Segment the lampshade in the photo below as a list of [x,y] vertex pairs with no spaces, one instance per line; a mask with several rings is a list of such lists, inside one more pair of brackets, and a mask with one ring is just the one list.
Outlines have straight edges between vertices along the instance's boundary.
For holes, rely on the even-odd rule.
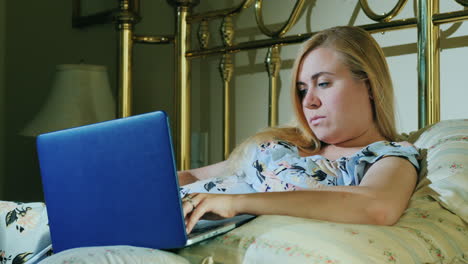
[[106,67],[102,66],[81,64],[74,65],[70,64],[65,64],[56,66],[56,71],[51,92],[45,104],[35,117],[21,132],[22,135],[31,136],[35,136],[44,133],[114,119],[116,115],[115,103],[110,88]]

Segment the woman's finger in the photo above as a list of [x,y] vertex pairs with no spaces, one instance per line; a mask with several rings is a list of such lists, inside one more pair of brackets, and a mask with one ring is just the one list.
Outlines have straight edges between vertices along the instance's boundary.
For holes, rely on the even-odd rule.
[[195,209],[193,210],[188,219],[188,222],[186,227],[187,231],[187,233],[190,233],[196,224],[202,217],[206,212],[206,206],[204,206],[202,202],[199,202]]
[[186,201],[182,201],[182,205],[184,216],[184,218],[186,218],[188,214],[192,212],[193,210],[193,206],[187,202]]
[[195,201],[195,197],[198,196],[198,193],[190,193],[192,194],[188,194],[183,198],[182,199],[182,205],[184,216],[184,218],[195,209],[197,203],[199,202]]
[[202,217],[199,215],[203,215],[205,213],[201,211],[203,210],[199,210],[197,211],[202,213],[195,215],[190,215],[189,220],[187,224],[186,229],[187,234],[191,233],[191,232],[196,225],[200,219]]

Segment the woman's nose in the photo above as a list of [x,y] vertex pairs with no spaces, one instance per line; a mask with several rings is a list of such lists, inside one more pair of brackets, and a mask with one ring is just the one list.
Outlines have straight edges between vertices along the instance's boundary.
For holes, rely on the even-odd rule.
[[306,94],[303,100],[303,106],[311,109],[315,109],[321,106],[321,102],[318,96],[313,93],[309,90]]

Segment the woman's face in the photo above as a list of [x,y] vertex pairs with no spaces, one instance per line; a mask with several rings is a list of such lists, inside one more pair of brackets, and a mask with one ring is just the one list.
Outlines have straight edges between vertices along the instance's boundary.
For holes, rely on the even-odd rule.
[[358,138],[376,130],[373,120],[373,112],[368,90],[365,80],[355,80],[347,66],[343,63],[339,53],[329,48],[322,47],[313,50],[306,55],[299,67],[298,78],[296,84],[296,88],[302,101],[302,108],[306,119],[310,127],[318,139],[323,142],[336,145]]

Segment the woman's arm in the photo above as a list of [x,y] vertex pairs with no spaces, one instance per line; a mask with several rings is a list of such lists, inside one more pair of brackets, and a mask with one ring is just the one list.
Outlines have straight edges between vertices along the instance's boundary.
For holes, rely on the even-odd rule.
[[179,171],[178,173],[179,181],[179,185],[181,186],[192,183],[199,180],[215,177],[220,176],[225,172],[227,171],[227,161],[224,161],[217,163],[203,167],[184,171]]
[[406,160],[396,157],[387,157],[380,160],[370,167],[359,186],[326,186],[318,190],[287,192],[257,193],[252,194],[230,195],[196,194],[192,199],[196,207],[194,211],[190,205],[184,204],[184,214],[188,215],[187,222],[188,232],[192,229],[196,222],[206,213],[213,213],[225,217],[230,217],[242,213],[261,215],[265,214],[286,215],[346,223],[392,225],[397,221],[406,208],[415,187],[417,176],[414,166]]

